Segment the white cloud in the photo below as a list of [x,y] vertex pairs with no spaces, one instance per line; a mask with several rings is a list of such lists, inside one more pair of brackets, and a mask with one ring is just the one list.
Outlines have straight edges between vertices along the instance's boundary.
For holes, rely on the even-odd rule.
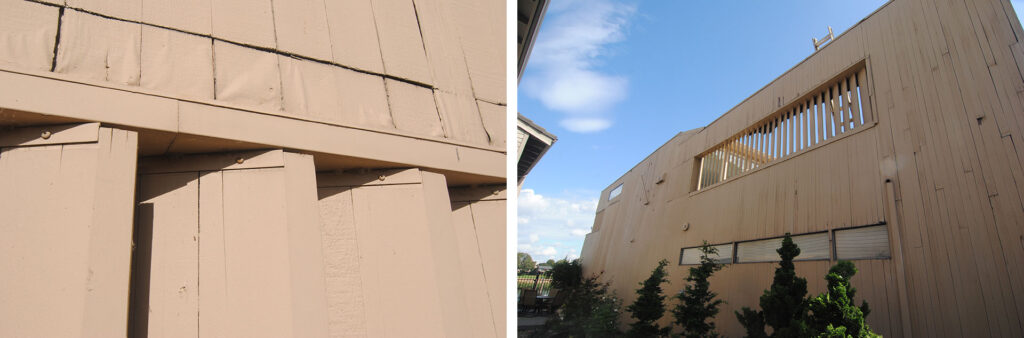
[[603,57],[608,56],[608,45],[623,41],[629,20],[635,11],[635,6],[607,0],[593,0],[589,1],[570,0],[557,2],[549,7],[543,29],[531,54],[531,70],[523,81],[524,93],[538,100],[547,108],[568,114],[561,124],[571,131],[583,133],[601,131],[611,126],[610,108],[627,97],[629,81],[626,77],[602,72],[599,67]]
[[[532,189],[522,189],[519,195],[518,212],[520,221],[518,225],[518,251],[528,253],[537,261],[545,261],[549,259],[578,258],[578,253],[583,243],[584,236],[589,232],[595,216],[596,208],[598,202],[597,197],[591,198],[560,198],[550,197],[538,194]],[[586,195],[599,196],[598,192]],[[521,221],[529,218],[528,222]]]
[[580,133],[597,132],[609,128],[611,125],[611,121],[603,118],[569,118],[561,120],[560,124],[567,129],[571,131]]

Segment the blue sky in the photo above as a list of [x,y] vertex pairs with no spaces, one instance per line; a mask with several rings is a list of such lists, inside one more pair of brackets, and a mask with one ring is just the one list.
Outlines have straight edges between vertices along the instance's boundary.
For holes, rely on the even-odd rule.
[[518,200],[518,251],[530,253],[540,263],[550,258],[577,257],[585,234],[590,231],[600,191],[677,133],[706,125],[814,52],[811,39],[825,36],[830,25],[837,36],[884,4],[885,0],[833,1],[656,1],[552,0],[519,88],[518,111],[558,136],[558,140],[527,177]]

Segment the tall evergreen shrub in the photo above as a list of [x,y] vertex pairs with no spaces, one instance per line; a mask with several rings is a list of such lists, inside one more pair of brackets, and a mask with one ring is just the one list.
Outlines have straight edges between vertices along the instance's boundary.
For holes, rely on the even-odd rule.
[[671,327],[661,327],[656,323],[663,315],[665,311],[664,297],[661,284],[669,281],[665,269],[669,261],[662,259],[653,271],[648,279],[638,284],[642,287],[636,290],[638,296],[634,303],[627,307],[627,311],[631,312],[631,317],[636,319],[627,333],[628,337],[662,337],[668,335]]
[[708,279],[717,271],[721,270],[725,265],[716,262],[712,257],[717,255],[717,249],[713,248],[705,241],[700,249],[701,253],[700,265],[690,268],[686,279],[688,283],[680,294],[675,297],[680,301],[673,311],[675,318],[675,323],[683,329],[682,333],[683,337],[692,338],[719,337],[714,322],[709,322],[719,311],[718,306],[725,302],[716,298],[717,294],[711,291]]
[[[747,332],[747,337],[754,338],[775,337],[780,338],[787,337],[807,337],[807,325],[804,320],[807,312],[807,283],[806,279],[796,276],[793,259],[800,254],[800,249],[792,240],[790,234],[786,233],[780,248],[776,250],[781,259],[775,273],[771,287],[763,293],[760,299],[761,311],[756,311],[746,307],[735,313],[738,319]],[[765,330],[765,325],[773,327],[773,333],[769,336]]]
[[848,261],[840,261],[831,268],[825,278],[828,283],[828,291],[809,300],[809,310],[808,323],[815,336],[822,337],[854,337],[859,338],[880,336],[872,332],[865,322],[866,316],[871,312],[865,300],[859,308],[852,303],[857,290],[851,286],[850,280],[857,270],[854,264]]

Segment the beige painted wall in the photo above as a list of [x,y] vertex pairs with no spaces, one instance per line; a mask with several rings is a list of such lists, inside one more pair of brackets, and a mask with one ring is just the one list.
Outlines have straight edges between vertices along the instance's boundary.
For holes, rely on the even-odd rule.
[[[2,258],[0,262],[0,316],[7,319],[0,326],[0,336],[18,337],[35,336],[69,337],[116,336],[125,334],[124,320],[127,316],[129,267],[132,241],[132,201],[136,161],[137,133],[102,127],[95,123],[67,128],[26,128],[18,131],[0,134],[0,216]],[[49,131],[48,139],[40,136]]]
[[[266,336],[270,337],[409,336],[487,337],[504,335],[504,306],[505,62],[504,1],[191,0],[187,1],[0,0],[0,188],[0,225],[6,233],[0,266],[0,273],[1,298],[2,336],[112,337],[143,333],[152,336]],[[497,194],[456,197],[448,189],[496,185]],[[37,316],[52,307],[53,316]]]
[[505,88],[504,2],[498,1],[375,1],[306,0],[289,2],[217,0],[165,1],[161,0],[101,1],[45,1],[1,0],[0,21],[0,107],[15,122],[44,118],[57,122],[98,121],[140,130],[141,152],[150,155],[288,147],[316,155],[317,163],[331,163],[333,169],[403,165],[439,169],[451,180],[462,184],[499,183],[504,178]]
[[[1015,140],[1022,133],[1020,117],[1024,110],[1020,95],[1024,53],[1019,40],[1024,35],[1008,0],[986,0],[965,2],[897,0],[887,4],[705,128],[677,136],[603,191],[592,234],[588,234],[581,254],[586,274],[601,273],[627,305],[634,300],[636,283],[646,278],[660,258],[678,262],[681,247],[693,247],[705,240],[715,244],[887,222],[893,255],[892,259],[855,261],[860,271],[853,281],[859,299],[868,300],[873,310],[867,322],[883,336],[969,337],[978,336],[1016,337],[1024,333],[1024,266],[1022,190],[1022,153]],[[694,157],[792,103],[862,60],[867,66],[868,105],[878,122],[822,146],[791,156],[719,185],[693,193]],[[744,334],[732,312],[743,306],[755,306],[762,291],[770,284],[775,263],[731,264],[712,278],[712,288],[726,302],[715,321],[724,335],[737,336]],[[823,293],[829,261],[796,262],[798,274],[808,279],[810,293]],[[682,288],[687,266],[672,266],[666,294],[675,294]],[[609,190],[624,182],[622,195],[608,202]],[[663,184],[649,184],[664,174]]]

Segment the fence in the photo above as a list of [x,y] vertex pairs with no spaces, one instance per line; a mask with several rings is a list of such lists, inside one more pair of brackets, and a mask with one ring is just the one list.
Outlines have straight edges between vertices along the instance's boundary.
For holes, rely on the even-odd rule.
[[530,289],[536,289],[539,296],[549,295],[551,288],[551,278],[545,278],[544,275],[519,275],[517,278],[517,290]]

